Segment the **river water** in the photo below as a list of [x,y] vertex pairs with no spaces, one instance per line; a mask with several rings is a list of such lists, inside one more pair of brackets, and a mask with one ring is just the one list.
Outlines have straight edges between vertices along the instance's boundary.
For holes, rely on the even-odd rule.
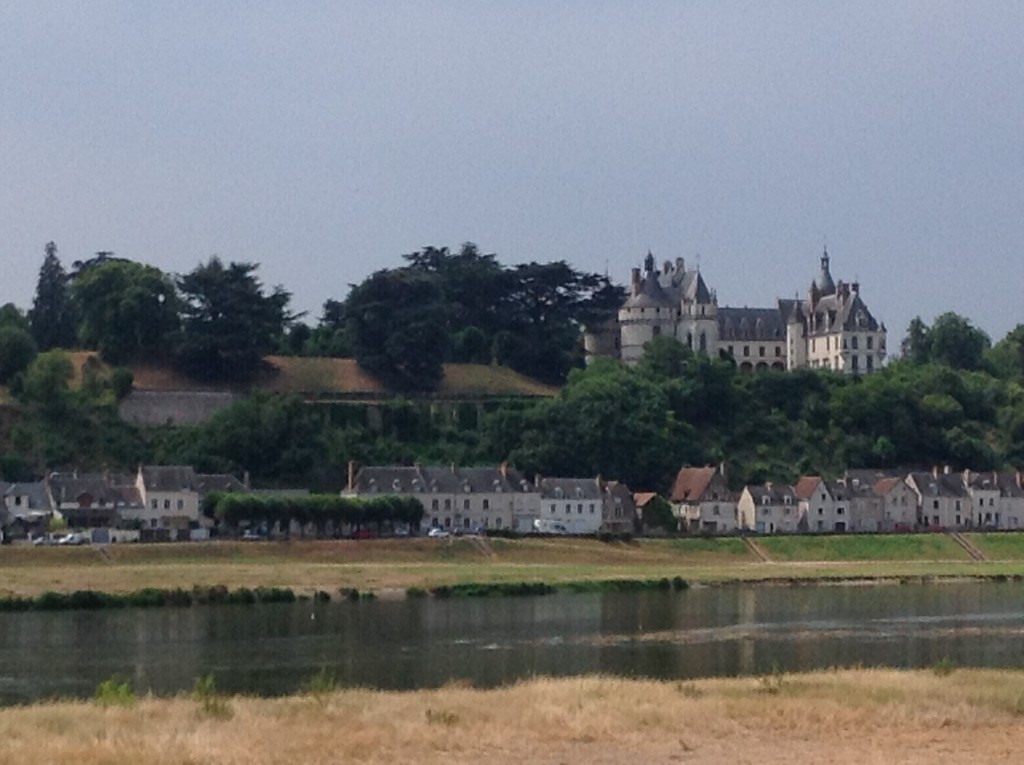
[[99,682],[114,675],[130,680],[137,692],[174,693],[191,688],[195,678],[213,672],[219,690],[273,696],[293,692],[323,667],[334,673],[340,684],[395,689],[434,687],[460,678],[485,687],[531,676],[595,673],[671,679],[803,670],[839,666],[923,667],[947,658],[961,666],[1020,667],[1024,661],[1024,583],[969,582],[952,584],[697,588],[679,593],[569,594],[516,598],[342,602],[0,614],[0,703],[9,704],[56,696],[90,696]]

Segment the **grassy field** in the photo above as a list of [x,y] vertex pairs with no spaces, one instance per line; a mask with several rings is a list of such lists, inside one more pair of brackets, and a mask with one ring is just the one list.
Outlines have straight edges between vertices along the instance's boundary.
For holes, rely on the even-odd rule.
[[[0,546],[0,595],[35,595],[47,591],[67,592],[84,589],[121,593],[148,587],[161,588],[224,585],[228,587],[287,587],[301,593],[352,588],[375,591],[471,583],[542,582],[555,585],[588,580],[684,578],[691,583],[832,578],[852,579],[902,577],[1024,575],[1024,535],[998,535],[998,549],[985,561],[973,562],[963,550],[943,535],[800,537],[759,539],[772,560],[764,563],[739,539],[686,539],[604,543],[596,540],[566,538],[477,540],[465,538],[344,541],[224,542],[178,544],[87,546],[77,548]],[[973,535],[972,540],[981,548],[989,541],[985,535]]]
[[935,671],[857,670],[750,678],[660,682],[594,677],[532,680],[492,690],[479,690],[459,685],[406,693],[345,689],[277,699],[204,697],[145,698],[123,705],[59,701],[0,710],[0,765],[76,764],[89,765],[232,763],[415,763],[593,763],[760,763],[974,763],[1019,763],[1024,741],[1024,672],[961,670]]
[[876,535],[767,537],[758,540],[758,544],[776,561],[921,561],[963,560],[966,552],[951,538],[942,534],[918,534],[914,535]]

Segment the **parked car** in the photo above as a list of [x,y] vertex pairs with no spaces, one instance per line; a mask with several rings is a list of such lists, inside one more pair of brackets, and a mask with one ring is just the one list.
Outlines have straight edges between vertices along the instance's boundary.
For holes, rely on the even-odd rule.
[[375,538],[376,534],[372,530],[368,529],[358,529],[351,534],[351,539],[358,540],[362,540]]
[[48,535],[44,534],[33,539],[31,543],[35,546],[47,546],[55,544],[55,541]]
[[450,536],[449,531],[439,527],[435,527],[430,529],[427,536],[433,538],[445,538]]
[[244,541],[261,541],[266,538],[256,530],[252,529],[247,529],[243,534],[241,538]]
[[56,544],[59,545],[67,545],[74,546],[86,544],[90,541],[86,535],[81,533],[70,533],[57,539]]

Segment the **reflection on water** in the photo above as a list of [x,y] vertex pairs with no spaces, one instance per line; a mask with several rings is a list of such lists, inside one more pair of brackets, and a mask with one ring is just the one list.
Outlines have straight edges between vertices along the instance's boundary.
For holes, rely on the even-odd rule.
[[632,594],[590,594],[516,598],[277,604],[273,605],[0,614],[0,702],[9,703],[50,696],[89,696],[99,682],[113,675],[131,679],[136,690],[167,694],[190,688],[195,677],[213,672],[219,688],[232,692],[275,694],[292,692],[321,668],[333,669],[342,684],[402,689],[437,686],[455,678],[493,686],[538,674],[563,675],[593,673],[670,678],[763,673],[776,664],[789,671],[850,665],[928,666],[946,657],[963,666],[1020,666],[1024,621],[1024,583],[972,582],[940,585],[733,587]]

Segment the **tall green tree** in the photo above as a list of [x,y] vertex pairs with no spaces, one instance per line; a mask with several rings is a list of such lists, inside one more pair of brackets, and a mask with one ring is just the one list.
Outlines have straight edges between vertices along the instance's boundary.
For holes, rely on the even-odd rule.
[[991,348],[986,355],[986,361],[988,366],[995,374],[1004,379],[1024,380],[1024,324],[1019,324]]
[[38,347],[43,351],[55,348],[70,348],[74,346],[76,331],[75,326],[76,320],[69,285],[69,278],[60,261],[57,248],[54,242],[46,243],[44,260],[40,270],[33,306],[28,315],[28,319],[32,334]]
[[930,361],[941,363],[957,369],[973,370],[982,369],[984,356],[991,344],[989,337],[985,332],[974,326],[968,319],[953,312],[947,312],[936,318],[928,332]]
[[443,363],[448,355],[450,340],[444,320],[443,296],[437,281],[433,276],[408,269],[378,271],[361,284],[353,288],[346,302],[347,324],[355,356],[360,366],[390,386],[401,390],[420,391],[436,389],[443,377]]
[[128,360],[161,357],[169,353],[172,341],[179,325],[178,311],[179,303],[173,281],[155,267],[123,259],[110,259],[78,272],[73,282],[72,291],[81,313],[80,337],[85,346],[98,349],[105,360],[117,363]]
[[215,256],[178,279],[178,286],[183,299],[182,330],[178,351],[179,363],[187,373],[199,379],[220,380],[246,380],[258,371],[264,354],[269,353],[295,317],[287,311],[291,295],[279,285],[267,293],[255,274],[259,264],[234,262],[225,265]]

